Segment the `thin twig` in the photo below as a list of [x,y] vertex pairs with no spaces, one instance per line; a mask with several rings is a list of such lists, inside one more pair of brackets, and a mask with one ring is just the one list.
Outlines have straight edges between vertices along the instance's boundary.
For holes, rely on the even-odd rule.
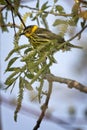
[[74,39],[80,35],[81,35],[81,34],[87,27],[87,25],[85,25],[82,29],[71,38],[68,40],[66,41],[68,42],[72,41]]
[[[24,7],[31,10],[38,11],[40,14],[40,12],[46,14],[51,14],[57,16],[70,17],[73,15],[71,14],[60,14],[55,12],[49,11],[40,11],[42,10],[37,8],[26,6],[28,5],[21,5],[19,6],[23,8]],[[36,13],[38,12],[33,12]]]
[[[15,25],[14,15],[13,14],[13,10],[11,10],[12,14],[13,25]],[[16,31],[15,26],[13,26],[15,35],[16,35]]]
[[11,23],[7,23],[9,24],[2,24],[1,27],[9,27],[14,28],[14,26],[19,29],[22,28],[20,29],[24,29],[19,26],[19,25]]
[[67,84],[69,88],[74,88],[80,90],[82,92],[87,93],[87,86],[84,85],[75,80],[70,79],[61,77],[55,76],[52,74],[48,74],[45,76],[45,80],[46,78],[48,81],[48,77],[51,81],[52,82],[57,82]]
[[7,8],[8,5],[2,5],[4,6],[0,7],[0,13],[6,8]]
[[[25,28],[26,26],[22,18],[21,17],[20,13],[18,12],[17,11],[17,15]],[[10,6],[13,11],[15,11],[15,9],[13,5],[7,0],[5,0],[9,6]]]
[[49,87],[47,95],[45,102],[42,107],[42,109],[41,116],[40,114],[38,121],[37,119],[37,123],[33,129],[33,130],[37,130],[40,126],[41,122],[43,119],[45,115],[46,111],[48,107],[48,105],[52,91],[52,83],[49,79],[48,81],[49,83]]

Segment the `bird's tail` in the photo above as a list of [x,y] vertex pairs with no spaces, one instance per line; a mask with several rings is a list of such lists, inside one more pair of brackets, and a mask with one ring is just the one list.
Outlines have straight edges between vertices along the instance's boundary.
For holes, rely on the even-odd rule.
[[84,47],[74,45],[68,42],[64,42],[63,45],[62,43],[60,49],[63,49],[61,50],[66,51],[71,50],[71,48],[83,49],[82,48]]
[[75,48],[82,49],[84,48],[81,46],[74,45],[70,43],[65,44],[67,45],[71,48]]

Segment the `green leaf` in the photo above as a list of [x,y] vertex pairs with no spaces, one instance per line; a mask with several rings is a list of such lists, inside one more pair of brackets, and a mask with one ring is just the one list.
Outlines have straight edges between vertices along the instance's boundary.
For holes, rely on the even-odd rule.
[[6,89],[12,85],[16,80],[18,78],[12,78],[8,80],[6,80],[5,84],[7,85]]
[[[2,32],[6,32],[4,31],[8,32],[8,30],[6,26],[2,26],[1,25],[3,25],[7,24],[5,23],[5,19],[2,13],[0,11],[0,25],[2,30]],[[6,14],[6,13],[5,12],[5,14]]]
[[14,7],[16,7],[15,10],[14,14],[15,13],[16,16],[20,5],[20,0],[14,0]]
[[79,20],[79,18],[77,14],[76,16],[72,17],[68,22],[69,25],[72,26],[76,26]]
[[46,2],[42,5],[41,10],[43,11],[50,7],[51,6],[47,6],[48,2],[49,1]]
[[42,15],[42,17],[41,15],[42,21],[46,29],[48,29],[48,24],[46,19],[47,15],[46,13],[46,15]]
[[8,60],[15,51],[15,49],[14,49],[10,51],[5,60],[6,62]]
[[53,26],[55,26],[63,24],[67,24],[67,21],[65,20],[56,19],[54,23],[53,22]]
[[39,9],[39,6],[40,2],[41,1],[37,0],[36,7],[37,8]]
[[34,74],[24,72],[26,73],[24,73],[25,75],[28,79],[32,79],[34,76]]
[[11,50],[5,60],[6,61],[11,57],[13,53],[15,53],[20,50],[30,46],[29,44],[23,44],[25,45],[18,46]]
[[34,21],[39,19],[38,18],[40,15],[40,13],[38,13],[30,20]]
[[12,65],[19,57],[15,57],[10,60],[6,69],[5,72],[9,70],[9,69]]
[[5,84],[7,85],[11,84],[9,83],[13,81],[11,81],[13,77],[17,75],[20,71],[21,70],[18,70],[14,72],[6,79]]
[[35,48],[33,51],[32,51],[24,57],[23,57],[21,61],[23,61],[23,62],[28,60],[32,58],[36,55],[37,51]]
[[73,16],[79,15],[78,14],[78,13],[80,5],[79,3],[75,3],[72,8],[72,12]]
[[56,59],[52,56],[54,55],[49,55],[49,58],[52,63],[57,63]]
[[44,82],[43,78],[42,80],[41,78],[40,85],[37,89],[38,91],[38,98],[40,104],[41,101],[42,91]]
[[56,5],[56,11],[59,11],[59,13],[64,13],[64,8],[62,6],[58,5]]
[[76,26],[76,24],[74,20],[74,18],[70,18],[72,19],[68,20],[68,24],[71,26]]
[[32,90],[33,90],[33,89],[29,82],[25,79],[23,79],[24,85],[25,83],[25,88],[29,90],[29,91]]
[[31,51],[32,51],[32,48],[27,48],[24,52],[24,54],[26,54]]
[[24,80],[21,76],[19,80],[19,84],[20,92],[24,87]]
[[34,83],[38,78],[39,80],[39,76],[43,75],[47,70],[50,65],[50,63],[45,65],[40,69],[39,69],[37,73],[31,81],[30,84]]
[[24,84],[23,79],[24,78],[20,77],[19,82],[19,93],[17,101],[17,105],[16,109],[14,113],[14,120],[17,121],[17,115],[21,108],[23,96],[24,88]]
[[58,1],[59,0],[54,0],[54,3],[57,3]]
[[38,26],[40,26],[39,17],[37,17],[36,21]]
[[0,5],[3,5],[7,3],[3,0],[1,0],[0,3]]
[[12,68],[8,68],[5,72],[10,71],[16,71],[22,69],[19,67],[10,67]]

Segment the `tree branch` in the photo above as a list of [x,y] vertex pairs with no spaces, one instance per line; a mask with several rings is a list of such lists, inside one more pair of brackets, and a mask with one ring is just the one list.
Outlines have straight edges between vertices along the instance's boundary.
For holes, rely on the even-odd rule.
[[84,86],[84,85],[80,83],[75,80],[65,78],[61,77],[55,76],[52,74],[46,74],[45,79],[48,79],[46,80],[50,79],[52,83],[53,82],[57,82],[67,84],[69,88],[73,88],[77,89],[82,92],[87,93],[87,86]]
[[48,105],[52,91],[52,83],[49,78],[48,83],[49,81],[49,87],[47,95],[45,102],[42,107],[42,109],[41,116],[40,114],[38,121],[37,119],[37,123],[33,129],[33,130],[37,130],[40,126],[41,122],[43,119],[46,112],[46,110],[48,107]]

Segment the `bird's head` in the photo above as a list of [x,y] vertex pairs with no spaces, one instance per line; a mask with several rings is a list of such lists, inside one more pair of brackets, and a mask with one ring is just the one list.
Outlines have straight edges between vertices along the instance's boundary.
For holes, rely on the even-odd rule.
[[36,25],[29,25],[31,26],[27,26],[20,35],[21,36],[22,35],[26,35],[24,36],[29,37],[37,30],[38,26]]

